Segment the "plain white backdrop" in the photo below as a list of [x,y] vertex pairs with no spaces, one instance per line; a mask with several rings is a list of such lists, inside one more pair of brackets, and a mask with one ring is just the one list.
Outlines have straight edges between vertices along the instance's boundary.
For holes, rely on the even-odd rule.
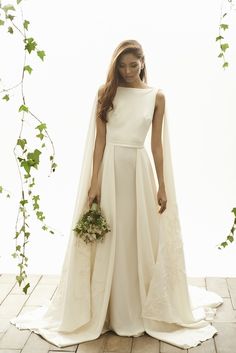
[[[24,0],[22,6],[25,18],[30,21],[29,34],[37,40],[38,48],[46,51],[44,64],[34,54],[26,61],[34,68],[31,76],[26,74],[25,93],[29,107],[47,126],[56,150],[57,172],[48,178],[49,164],[46,157],[42,157],[42,168],[37,183],[41,199],[40,203],[47,219],[48,224],[57,230],[57,235],[51,235],[41,230],[39,222],[31,216],[32,236],[27,250],[29,257],[29,273],[59,274],[68,239],[78,183],[85,139],[93,100],[98,86],[104,82],[113,50],[124,39],[136,39],[142,44],[145,54],[149,85],[162,88],[166,96],[177,198],[184,242],[187,274],[191,276],[236,276],[235,260],[236,252],[235,243],[223,250],[217,250],[217,244],[224,240],[229,233],[233,219],[232,208],[236,206],[236,176],[235,155],[236,107],[235,102],[236,82],[235,78],[236,66],[236,10],[226,19],[230,26],[226,34],[230,47],[226,54],[230,67],[226,70],[221,69],[221,62],[217,57],[219,50],[215,38],[218,34],[221,0],[179,1],[150,0],[144,1],[72,1],[36,1]],[[0,272],[17,272],[16,262],[10,255],[14,250],[14,234],[18,200],[20,196],[19,179],[13,152],[14,145],[19,134],[21,116],[17,111],[21,103],[19,92],[10,92],[11,103],[0,102],[0,171],[0,184],[11,191],[11,199],[0,198]],[[18,35],[12,36],[0,27],[0,76],[6,88],[19,82],[23,62],[22,45]],[[26,122],[25,139],[29,130],[35,127],[33,120],[28,116]]]

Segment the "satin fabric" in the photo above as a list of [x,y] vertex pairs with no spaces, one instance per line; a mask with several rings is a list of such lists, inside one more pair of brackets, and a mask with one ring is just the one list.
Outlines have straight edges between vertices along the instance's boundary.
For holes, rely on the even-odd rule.
[[158,214],[157,194],[157,185],[149,154],[145,147],[145,140],[152,123],[157,89],[153,87],[142,89],[138,88],[118,87],[113,103],[115,108],[108,113],[108,118],[105,149],[99,172],[99,181],[101,188],[101,208],[112,230],[106,236],[104,242],[95,244],[86,244],[75,236],[72,230],[80,216],[88,206],[87,198],[92,172],[92,163],[96,129],[97,93],[93,104],[81,172],[72,222],[71,231],[58,288],[51,302],[46,306],[14,318],[10,321],[21,329],[30,329],[57,346],[61,347],[95,339],[110,329],[123,336],[139,336],[145,332],[158,339],[182,348],[191,348],[212,337],[218,330],[208,321],[213,319],[217,306],[223,303],[223,299],[216,293],[200,288],[188,285],[186,276],[185,263],[172,166],[167,119],[167,101],[164,115],[162,139],[163,143],[164,175],[167,198],[167,208],[163,214]]

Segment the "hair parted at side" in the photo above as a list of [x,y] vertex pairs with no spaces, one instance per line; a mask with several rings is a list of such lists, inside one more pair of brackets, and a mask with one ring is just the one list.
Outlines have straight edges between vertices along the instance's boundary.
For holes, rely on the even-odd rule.
[[[139,59],[144,59],[144,55],[142,47],[138,41],[130,39],[132,40],[125,40],[120,43],[116,48],[112,56],[111,62],[108,71],[107,77],[99,100],[97,117],[107,123],[107,112],[113,109],[113,102],[119,82],[118,61],[122,54],[132,53],[134,55]],[[144,60],[144,66],[140,73],[140,78],[143,82],[147,83],[147,76],[145,62]]]

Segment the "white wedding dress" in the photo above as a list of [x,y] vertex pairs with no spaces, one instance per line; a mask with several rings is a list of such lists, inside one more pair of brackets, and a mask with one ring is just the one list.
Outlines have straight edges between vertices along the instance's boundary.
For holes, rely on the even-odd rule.
[[[157,201],[157,185],[150,159],[144,143],[152,122],[157,89],[153,87],[144,89],[138,88],[118,87],[113,103],[115,109],[108,113],[106,144],[99,174],[99,181],[101,185],[101,208],[112,230],[106,236],[104,241],[95,245],[87,244],[77,238],[72,229],[65,257],[59,284],[57,291],[49,305],[36,309],[29,313],[21,314],[10,321],[21,329],[29,329],[39,334],[52,343],[60,347],[77,344],[86,341],[93,340],[109,330],[115,331],[118,335],[131,336],[139,336],[145,332],[151,336],[182,348],[191,348],[212,337],[217,331],[211,323],[217,307],[224,302],[218,294],[197,287],[188,285],[185,270],[185,264],[171,160],[166,109],[164,114],[163,135],[164,178],[167,196],[167,208],[163,214],[158,213],[159,207]],[[92,161],[96,131],[96,117],[97,93],[91,115],[71,229],[87,207],[87,196],[92,170]]]

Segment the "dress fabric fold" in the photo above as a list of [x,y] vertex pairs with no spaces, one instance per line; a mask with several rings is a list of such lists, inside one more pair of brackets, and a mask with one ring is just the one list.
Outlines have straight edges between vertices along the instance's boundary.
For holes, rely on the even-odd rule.
[[218,330],[211,324],[217,308],[224,301],[217,293],[198,287],[189,285],[187,281],[184,254],[172,166],[167,117],[167,101],[165,108],[162,133],[164,178],[167,197],[167,208],[162,215],[158,213],[157,192],[157,185],[150,159],[150,154],[145,147],[145,140],[151,125],[155,106],[155,100],[158,89],[154,87],[144,88],[118,87],[113,103],[114,109],[108,113],[106,144],[99,172],[99,181],[101,188],[101,197],[100,206],[111,228],[111,232],[106,235],[104,241],[93,244],[87,244],[76,236],[72,229],[88,205],[87,196],[90,185],[96,133],[96,111],[98,97],[96,93],[92,108],[72,221],[70,234],[58,287],[53,299],[46,305],[11,319],[11,323],[20,329],[30,329],[58,347],[64,347],[95,339],[111,329],[121,336],[139,336],[145,332],[153,337],[182,348],[191,348],[212,337]]

